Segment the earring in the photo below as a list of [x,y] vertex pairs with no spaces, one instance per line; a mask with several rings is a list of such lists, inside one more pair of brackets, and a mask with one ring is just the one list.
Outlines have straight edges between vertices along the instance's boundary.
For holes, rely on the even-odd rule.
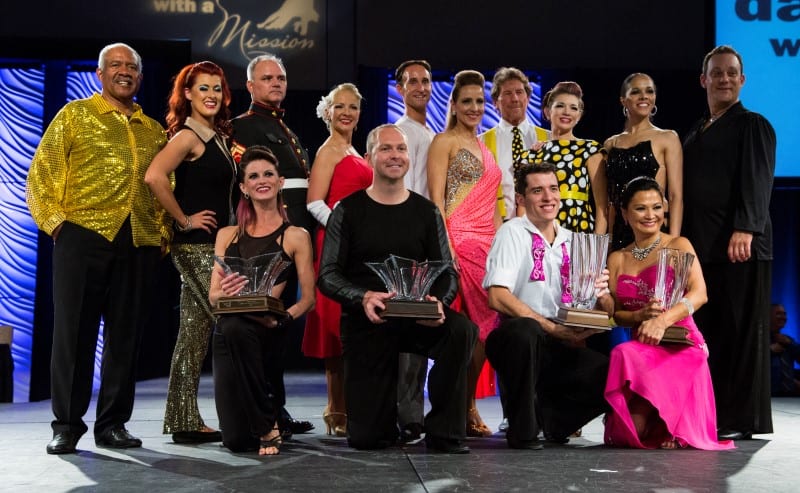
[[656,115],[658,111],[657,105],[654,105],[652,109],[651,110],[650,115],[651,117]]
[[243,192],[244,197],[246,200],[250,200],[250,195],[245,192]]
[[622,112],[625,118],[627,119],[629,113],[627,107],[623,107]]

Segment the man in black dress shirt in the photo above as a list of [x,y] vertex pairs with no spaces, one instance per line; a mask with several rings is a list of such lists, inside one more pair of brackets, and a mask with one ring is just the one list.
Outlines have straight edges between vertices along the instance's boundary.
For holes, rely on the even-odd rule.
[[[306,208],[306,197],[308,186],[308,155],[298,138],[283,122],[284,109],[280,107],[287,92],[287,80],[285,68],[281,60],[273,55],[268,54],[253,58],[247,68],[247,87],[252,99],[249,110],[233,120],[233,139],[232,152],[237,163],[246,148],[253,145],[265,145],[274,153],[278,160],[285,183],[282,189],[283,198],[289,220],[293,225],[305,228],[312,236],[316,222]],[[276,355],[270,379],[272,385],[276,403],[282,409],[278,424],[286,439],[293,433],[304,433],[314,428],[310,422],[294,420],[285,409],[285,389],[283,380],[284,364],[284,355]],[[285,306],[294,304],[297,293],[297,278],[288,279],[283,298]],[[301,318],[286,328],[286,338],[302,330],[305,321]]]
[[430,291],[438,302],[440,318],[433,320],[417,320],[410,318],[382,318],[381,313],[393,293],[388,293],[378,276],[366,266],[365,262],[382,262],[391,254],[419,261],[452,261],[443,218],[433,203],[405,187],[404,178],[409,168],[407,139],[398,125],[386,124],[376,128],[368,135],[366,159],[374,171],[372,186],[345,198],[335,207],[327,225],[318,283],[322,292],[342,304],[341,335],[343,349],[345,394],[348,420],[347,437],[349,445],[358,449],[372,449],[390,446],[398,440],[397,413],[397,359],[400,352],[420,354],[435,360],[428,382],[431,409],[424,419],[425,440],[429,449],[447,453],[468,453],[470,448],[465,447],[467,368],[477,336],[477,327],[463,315],[452,311],[448,306],[457,292],[457,274],[451,264],[437,279]]
[[709,301],[694,317],[706,340],[710,351],[709,362],[716,401],[719,439],[747,439],[754,433],[772,433],[770,389],[769,322],[772,253],[772,228],[769,213],[769,206],[775,167],[776,139],[774,129],[762,115],[746,110],[738,98],[745,79],[741,57],[731,46],[718,46],[706,55],[700,80],[707,93],[708,114],[691,129],[684,143],[684,219],[682,232],[694,245],[706,279]]

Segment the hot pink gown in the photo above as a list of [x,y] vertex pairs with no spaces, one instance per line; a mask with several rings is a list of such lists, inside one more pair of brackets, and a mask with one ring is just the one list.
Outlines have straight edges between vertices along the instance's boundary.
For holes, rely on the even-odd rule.
[[[340,337],[340,329],[341,307],[338,303],[323,295],[317,287],[315,292],[316,296],[315,307],[306,315],[306,324],[302,347],[303,352],[307,357],[324,358],[340,356],[342,352]],[[328,193],[325,202],[331,209],[342,199],[355,192],[366,188],[371,185],[373,176],[372,169],[360,156],[347,155],[335,166]],[[319,272],[321,255],[325,234],[325,227],[318,226],[315,237],[315,259],[314,264],[315,272]]]
[[494,217],[497,199],[497,193],[501,178],[501,172],[492,155],[482,142],[478,141],[482,154],[480,159],[465,149],[460,149],[448,165],[445,196],[446,225],[457,259],[460,270],[460,285],[463,304],[469,317],[479,328],[479,336],[482,342],[497,325],[497,313],[489,307],[487,291],[482,287],[488,253],[495,234]]
[[[614,446],[638,448],[657,448],[661,443],[640,443],[627,404],[627,399],[634,393],[646,399],[655,407],[670,433],[682,445],[707,450],[718,450],[734,448],[732,441],[717,442],[715,402],[705,347],[705,342],[691,316],[675,324],[690,329],[689,338],[694,342],[694,346],[680,345],[647,345],[634,340],[616,346],[611,353],[608,377],[604,395],[612,409],[606,416],[604,443]],[[643,269],[639,276],[620,275],[617,284],[617,297],[626,310],[638,310],[652,297],[656,274],[656,265]]]

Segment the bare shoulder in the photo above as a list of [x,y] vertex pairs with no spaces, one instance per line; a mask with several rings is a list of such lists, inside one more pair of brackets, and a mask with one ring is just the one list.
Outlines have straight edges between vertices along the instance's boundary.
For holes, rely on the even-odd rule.
[[692,244],[686,237],[680,236],[670,237],[670,239],[665,243],[665,247],[669,248],[673,248],[681,251],[696,254]]
[[232,225],[234,226],[227,226],[220,229],[217,233],[215,248],[216,253],[222,252],[231,242],[235,236],[238,230],[238,226]]
[[301,241],[310,240],[310,232],[303,227],[291,225],[286,229],[285,234],[287,239]]
[[623,250],[618,250],[611,253],[608,258],[607,262],[608,270],[613,271],[620,266],[624,259],[624,254]]
[[653,140],[663,145],[671,145],[676,143],[680,146],[680,141],[677,131],[670,129],[666,129],[656,128],[653,129],[654,135]]
[[616,142],[623,134],[621,132],[620,134],[616,134],[609,137],[604,141],[603,146],[606,151],[607,151],[611,150]]

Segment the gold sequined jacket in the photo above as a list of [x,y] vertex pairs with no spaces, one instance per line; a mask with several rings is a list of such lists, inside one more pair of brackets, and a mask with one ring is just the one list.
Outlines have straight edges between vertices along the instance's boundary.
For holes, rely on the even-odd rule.
[[39,228],[49,234],[65,220],[99,233],[111,242],[126,219],[130,216],[134,246],[160,246],[163,239],[170,240],[172,228],[167,223],[167,216],[142,179],[155,154],[166,144],[166,134],[159,123],[143,114],[140,106],[136,104],[130,117],[113,107],[96,92],[92,97],[70,102],[59,111],[46,130],[32,160],[27,181],[26,200],[32,216]]

